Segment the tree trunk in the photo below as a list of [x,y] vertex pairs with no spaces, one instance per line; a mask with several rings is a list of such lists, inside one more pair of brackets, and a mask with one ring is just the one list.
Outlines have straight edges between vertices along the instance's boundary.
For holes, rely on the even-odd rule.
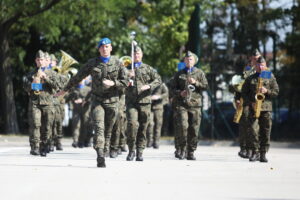
[[10,66],[9,68],[9,55],[8,53],[9,49],[9,45],[7,35],[8,37],[8,31],[2,26],[0,26],[0,48],[1,46],[0,55],[0,83],[1,105],[1,114],[3,119],[4,125],[4,133],[9,134],[13,133],[17,133],[19,132],[19,128],[17,119],[15,103],[14,96],[12,76],[12,70]]

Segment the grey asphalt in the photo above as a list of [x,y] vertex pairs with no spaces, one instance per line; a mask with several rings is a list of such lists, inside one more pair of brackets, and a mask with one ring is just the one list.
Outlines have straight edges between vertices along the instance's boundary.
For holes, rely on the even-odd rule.
[[145,162],[128,162],[124,153],[116,159],[106,159],[107,169],[96,168],[96,154],[92,148],[77,149],[70,147],[71,139],[63,139],[64,150],[51,153],[46,157],[33,156],[29,155],[28,137],[0,135],[0,200],[36,200],[80,199],[119,200],[131,200],[186,199],[246,199],[273,200],[286,199],[291,200],[300,199],[300,148],[286,148],[290,147],[298,147],[297,143],[274,143],[268,155],[269,163],[250,162],[237,156],[238,146],[232,146],[230,142],[201,142],[196,153],[197,161],[177,160],[174,156],[174,147],[168,142],[164,141],[159,150],[151,149],[146,149],[144,153]]

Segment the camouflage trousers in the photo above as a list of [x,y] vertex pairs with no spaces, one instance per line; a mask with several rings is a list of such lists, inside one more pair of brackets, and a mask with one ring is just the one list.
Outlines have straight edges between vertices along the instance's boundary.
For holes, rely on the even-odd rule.
[[147,138],[148,142],[153,143],[151,142],[156,143],[158,144],[160,139],[162,127],[163,121],[163,109],[156,109],[151,111],[149,123],[147,130]]
[[239,123],[239,127],[238,129],[239,133],[239,137],[240,149],[243,150],[249,150],[250,148],[250,128],[248,122],[249,124],[249,108],[248,106],[244,106],[243,108],[243,112]]
[[118,102],[112,103],[108,103],[108,104],[97,101],[92,102],[91,114],[92,112],[93,127],[95,132],[93,141],[94,143],[94,147],[96,150],[99,149],[104,149],[104,151],[108,152],[110,147],[110,142],[111,138],[112,130],[117,118],[118,110]]
[[269,150],[270,142],[270,138],[272,123],[272,113],[269,111],[262,111],[259,118],[257,119],[256,120],[253,116],[249,121],[250,121],[250,146],[252,150],[256,152],[260,151],[262,152],[266,152]]
[[55,143],[63,137],[62,123],[64,118],[65,112],[64,108],[64,104],[59,104],[54,106],[54,120],[53,124],[52,131],[51,141]]
[[184,151],[186,150],[189,152],[194,152],[197,148],[198,138],[198,134],[200,126],[201,120],[201,109],[202,108],[198,107],[176,106],[174,113],[174,127],[177,133],[177,137],[176,139],[178,143],[177,144],[180,150]]
[[126,129],[126,114],[123,109],[119,111],[117,119],[112,131],[111,144],[110,148],[114,150],[118,150],[120,148],[125,146],[126,144],[126,133],[125,135]]
[[90,116],[90,106],[88,105],[83,105],[85,106],[80,105],[76,105],[73,110],[72,127],[73,135],[72,133],[74,143],[80,143],[84,144],[85,141],[87,137],[89,130],[89,121],[88,123]]
[[127,109],[126,116],[127,114],[127,142],[129,149],[129,151],[134,151],[136,148],[137,152],[142,152],[145,148],[146,144],[146,133],[149,121],[151,109],[151,104],[138,104],[132,105],[134,104],[128,104]]
[[30,121],[29,123],[30,129],[29,127],[30,132],[29,137],[30,144],[32,148],[39,148],[40,144],[44,146],[50,144],[50,139],[52,132],[52,127],[54,119],[54,110],[52,105],[40,105],[32,104],[30,101],[29,105],[28,116]]

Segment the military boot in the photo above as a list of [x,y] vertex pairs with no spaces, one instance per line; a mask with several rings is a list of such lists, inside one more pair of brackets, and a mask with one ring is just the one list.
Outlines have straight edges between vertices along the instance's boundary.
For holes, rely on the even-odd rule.
[[194,152],[190,151],[192,152],[188,152],[187,155],[187,160],[196,160],[196,157],[194,156]]
[[97,155],[97,167],[101,168],[105,168],[106,166],[105,162],[104,151],[101,149],[96,149]]
[[179,158],[180,156],[180,151],[181,153],[180,149],[176,149],[174,153],[175,154],[175,158]]
[[116,158],[118,155],[118,151],[113,149],[111,149],[110,154],[110,158]]
[[246,158],[250,158],[252,155],[252,150],[247,150]]
[[126,145],[122,145],[121,148],[122,153],[123,152],[127,152],[127,150]]
[[268,159],[266,157],[266,152],[261,152],[260,155],[260,162],[268,162]]
[[260,154],[257,152],[253,152],[252,156],[249,158],[249,161],[252,162],[259,161],[260,159]]
[[40,155],[40,152],[38,147],[32,147],[31,151],[30,152],[31,155]]
[[42,157],[46,157],[47,153],[47,145],[45,144],[41,144],[40,147],[40,154]]
[[159,149],[159,143],[155,141],[153,143],[153,148],[155,149]]
[[56,145],[56,150],[61,151],[63,150],[62,144],[60,140],[57,140]]
[[122,152],[121,148],[118,148],[117,154],[120,155],[122,154]]
[[51,142],[49,144],[49,151],[52,152],[54,151],[54,141],[52,139]]
[[240,151],[239,151],[238,155],[242,158],[247,158],[247,151],[246,150],[242,150]]
[[126,159],[128,161],[132,161],[134,159],[135,155],[135,151],[129,151],[129,152]]
[[136,161],[143,161],[143,156],[142,155],[143,153],[142,152],[138,152],[137,154]]
[[181,160],[185,159],[186,155],[186,152],[184,150],[180,150],[180,153],[178,158],[180,159],[178,160]]
[[78,146],[78,142],[73,141],[75,142],[72,143],[72,147],[77,148]]

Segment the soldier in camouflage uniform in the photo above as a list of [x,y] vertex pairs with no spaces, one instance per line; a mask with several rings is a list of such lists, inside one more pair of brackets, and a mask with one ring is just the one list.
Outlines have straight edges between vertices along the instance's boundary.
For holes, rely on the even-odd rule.
[[[56,146],[56,150],[63,150],[61,140],[63,136],[63,132],[62,123],[64,118],[65,112],[64,110],[65,100],[63,97],[59,97],[55,96],[53,97],[54,103],[54,107],[55,113],[53,125],[52,134],[50,151],[52,151],[54,150],[54,146]],[[58,73],[58,79],[60,83],[60,88],[58,89],[62,89],[64,87],[68,80],[68,77]],[[50,55],[51,61],[51,65],[50,63],[51,69],[52,69],[57,66],[57,61],[56,57],[52,54]]]
[[151,97],[152,102],[151,109],[152,116],[152,120],[149,125],[148,130],[148,136],[147,147],[149,147],[153,146],[153,148],[158,149],[159,147],[159,142],[161,134],[162,125],[163,121],[163,113],[164,109],[163,107],[167,102],[168,104],[168,97],[169,95],[167,86],[164,83],[159,86],[153,90]]
[[196,150],[198,141],[198,134],[200,126],[201,118],[202,95],[202,91],[206,89],[208,85],[207,80],[203,71],[193,66],[197,63],[198,59],[196,55],[189,51],[188,51],[184,59],[186,66],[184,69],[179,71],[180,72],[175,73],[174,78],[170,85],[170,90],[172,90],[172,94],[174,95],[172,103],[175,105],[175,128],[178,133],[178,145],[180,149],[178,155],[179,159],[184,159],[187,150],[187,160],[195,160],[194,151]]
[[79,72],[75,76],[71,78],[64,90],[58,93],[58,95],[62,95],[80,82],[85,76],[91,75],[93,80],[92,85],[92,107],[91,109],[93,121],[93,126],[95,134],[94,137],[94,147],[97,153],[97,167],[106,167],[104,150],[108,151],[109,149],[112,129],[117,117],[119,97],[119,90],[126,87],[129,84],[123,67],[118,58],[114,56],[111,56],[112,47],[110,39],[106,38],[102,38],[98,44],[98,48],[100,55],[100,57],[93,58],[83,65]]
[[157,72],[150,66],[146,64],[142,63],[143,52],[140,47],[136,46],[134,49],[134,71],[129,70],[129,76],[132,81],[127,89],[126,94],[127,116],[127,142],[129,149],[129,153],[127,157],[127,161],[132,161],[135,156],[135,149],[137,153],[136,161],[143,161],[143,156],[142,158],[143,151],[146,145],[146,135],[147,127],[149,122],[149,118],[151,110],[151,91],[155,88],[161,84],[161,79]]
[[51,131],[54,118],[53,107],[53,95],[59,86],[56,73],[51,70],[46,70],[45,55],[40,49],[37,53],[35,61],[37,66],[35,70],[31,72],[24,77],[24,87],[25,91],[29,94],[29,110],[28,110],[30,122],[30,139],[31,149],[30,153],[33,155],[37,155],[46,156],[50,145],[50,138],[52,130]]
[[115,124],[113,128],[111,141],[110,156],[112,158],[116,158],[118,154],[119,154],[123,151],[127,151],[126,148],[126,137],[125,133],[126,127],[126,114],[125,95],[125,90],[124,88],[121,92],[120,90],[120,98],[118,111],[118,116]]
[[[269,73],[271,74],[269,78],[262,77],[263,73],[261,72],[268,70],[265,61],[263,57],[259,57],[256,66],[255,65],[256,73],[249,76],[245,81],[242,88],[242,96],[245,101],[245,105],[249,105],[249,124],[251,131],[250,139],[251,141],[251,148],[253,151],[253,153],[249,160],[250,161],[255,161],[268,162],[266,155],[270,145],[270,137],[272,122],[272,98],[276,97],[279,92],[279,88],[276,79],[273,74]],[[255,109],[255,104],[256,100],[255,97],[257,93],[262,93],[265,97],[262,103],[260,115],[257,119],[254,115]],[[263,83],[261,88],[257,88],[260,77]],[[260,127],[257,129],[256,127]]]
[[86,102],[86,98],[90,91],[91,91],[91,87],[85,85],[85,80],[82,80],[72,92],[68,97],[68,99],[73,105],[72,129],[72,133],[73,141],[72,145],[74,148],[79,147],[83,147],[84,145],[87,134],[87,127],[85,127],[89,118],[89,102]]

